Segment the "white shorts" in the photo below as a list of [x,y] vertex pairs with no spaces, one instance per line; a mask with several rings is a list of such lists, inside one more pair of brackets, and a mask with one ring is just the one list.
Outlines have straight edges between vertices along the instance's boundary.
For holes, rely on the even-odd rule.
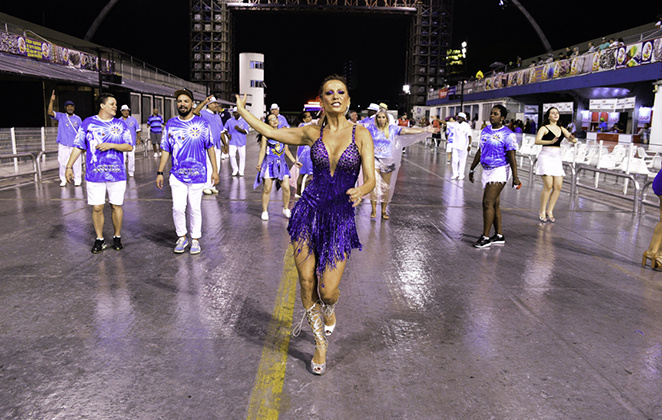
[[110,204],[121,206],[123,204],[126,185],[126,181],[108,182],[89,182],[85,183],[87,187],[88,205],[105,205],[106,192],[107,190]]
[[481,179],[483,188],[484,189],[488,183],[505,183],[509,180],[510,176],[510,165],[505,165],[492,169],[487,169],[483,168],[482,173]]

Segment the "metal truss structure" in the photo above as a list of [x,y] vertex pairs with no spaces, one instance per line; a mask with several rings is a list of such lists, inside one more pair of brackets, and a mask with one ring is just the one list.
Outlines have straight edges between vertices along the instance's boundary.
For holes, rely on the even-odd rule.
[[208,90],[223,99],[232,100],[235,61],[233,46],[233,21],[232,10],[289,11],[321,11],[389,14],[391,13],[411,15],[409,51],[407,53],[406,74],[406,83],[410,85],[411,94],[406,96],[406,107],[410,108],[415,105],[425,105],[428,90],[442,87],[445,83],[446,67],[446,54],[450,44],[452,24],[452,0],[257,0],[253,2],[218,0],[189,0],[191,13],[191,81],[208,85]]

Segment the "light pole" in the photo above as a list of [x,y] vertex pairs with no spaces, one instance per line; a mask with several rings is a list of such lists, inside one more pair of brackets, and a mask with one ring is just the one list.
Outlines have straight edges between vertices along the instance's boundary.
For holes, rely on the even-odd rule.
[[463,66],[464,66],[462,75],[461,84],[461,101],[460,112],[463,112],[464,89],[465,80],[464,80],[466,76],[466,59],[467,43],[466,41],[461,43],[462,49],[461,49],[463,60]]

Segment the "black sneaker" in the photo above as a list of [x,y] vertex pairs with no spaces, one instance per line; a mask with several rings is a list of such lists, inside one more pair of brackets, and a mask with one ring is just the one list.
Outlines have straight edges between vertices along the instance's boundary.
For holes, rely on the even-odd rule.
[[103,239],[96,239],[94,245],[91,250],[91,252],[97,254],[97,253],[101,253],[107,246],[107,245]]
[[124,248],[123,247],[121,240],[121,237],[113,237],[113,249],[118,251]]
[[505,244],[505,238],[503,235],[499,234],[496,234],[489,238],[491,243],[494,244]]
[[490,238],[483,236],[482,236],[472,245],[476,248],[482,248],[489,247],[491,244],[491,242]]

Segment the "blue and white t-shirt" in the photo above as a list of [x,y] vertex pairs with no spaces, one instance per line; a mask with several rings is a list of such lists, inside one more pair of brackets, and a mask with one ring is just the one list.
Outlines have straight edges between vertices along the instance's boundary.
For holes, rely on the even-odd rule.
[[153,114],[148,118],[147,123],[150,127],[150,131],[153,133],[157,134],[162,133],[162,126],[164,122],[163,117],[160,115],[153,115]]
[[57,143],[61,144],[64,146],[73,147],[75,138],[82,123],[81,118],[75,114],[70,116],[65,113],[55,112],[55,116],[52,118],[58,121],[58,126]]
[[207,122],[209,124],[212,142],[215,148],[220,148],[221,144],[221,134],[223,127],[221,116],[207,109],[203,109],[200,113],[200,116],[204,118]]
[[493,129],[492,126],[487,126],[482,130],[480,138],[481,158],[481,164],[484,169],[492,169],[510,164],[506,158],[506,151],[517,150],[517,142],[515,134],[507,127],[503,126],[498,129]]
[[141,130],[140,126],[138,122],[134,117],[130,116],[125,119],[123,117],[121,118],[125,123],[129,129],[130,132],[132,137],[132,146],[136,147],[137,132]]
[[457,122],[449,122],[447,123],[446,134],[447,144],[452,144],[455,136],[455,127],[457,124]]
[[369,130],[373,138],[374,150],[374,157],[381,159],[393,159],[393,147],[395,139],[395,136],[399,135],[403,127],[401,127],[394,125],[389,125],[389,137],[387,138],[385,134],[374,126],[374,130]]
[[167,122],[161,142],[161,149],[171,154],[172,166],[170,173],[183,183],[207,183],[206,169],[207,149],[213,147],[209,125],[202,117],[195,116],[185,121],[178,117],[172,118]]
[[249,131],[249,125],[241,116],[238,120],[232,117],[225,123],[224,130],[228,132],[231,136],[229,144],[234,146],[241,147],[246,146],[246,135],[236,130],[235,127],[236,126],[246,131]]
[[97,116],[92,116],[83,121],[74,142],[74,146],[86,151],[86,182],[112,182],[125,181],[126,177],[123,152],[111,149],[104,151],[97,150],[96,146],[102,143],[132,144],[131,134],[126,124],[116,117],[108,121],[103,121]]
[[279,123],[277,128],[279,129],[282,128],[290,128],[290,126],[286,119],[283,115],[279,114],[278,117],[278,121]]

